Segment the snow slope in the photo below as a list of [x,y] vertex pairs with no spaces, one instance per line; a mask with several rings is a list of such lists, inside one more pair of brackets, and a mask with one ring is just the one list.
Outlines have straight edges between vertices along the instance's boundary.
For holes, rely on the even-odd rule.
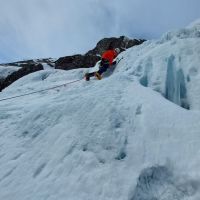
[[[113,74],[99,81],[93,80],[89,82],[82,81],[53,90],[43,92],[21,98],[0,102],[0,199],[9,200],[69,200],[165,200],[200,200],[200,174],[199,170],[200,162],[200,104],[199,97],[200,93],[199,56],[200,51],[199,36],[194,33],[196,25],[186,28],[188,36],[181,37],[176,33],[167,33],[173,37],[164,36],[161,40],[147,42],[142,45],[129,50],[119,55],[124,58],[117,66]],[[0,93],[0,99],[14,95],[34,91],[80,79],[87,69],[79,69],[70,71],[54,70],[45,70],[34,73],[20,79]]]

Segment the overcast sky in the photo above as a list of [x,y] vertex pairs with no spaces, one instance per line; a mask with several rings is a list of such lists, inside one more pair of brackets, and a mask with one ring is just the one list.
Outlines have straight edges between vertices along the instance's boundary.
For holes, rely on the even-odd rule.
[[93,48],[100,39],[107,37],[125,35],[132,38],[154,39],[158,38],[167,31],[181,28],[186,26],[196,19],[200,17],[200,0],[0,0],[0,63],[33,58],[53,57],[56,58],[77,53],[84,53]]

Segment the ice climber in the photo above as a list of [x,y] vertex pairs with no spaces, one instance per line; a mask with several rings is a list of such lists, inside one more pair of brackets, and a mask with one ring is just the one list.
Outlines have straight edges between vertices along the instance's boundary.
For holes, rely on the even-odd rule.
[[85,80],[88,81],[90,80],[90,77],[94,76],[99,80],[103,79],[102,78],[101,74],[102,75],[105,71],[106,72],[109,67],[111,67],[111,66],[116,64],[116,60],[115,62],[114,60],[120,52],[120,49],[118,48],[114,48],[116,49],[108,50],[106,51],[102,54],[100,63],[99,68],[99,70],[95,72],[87,73],[85,75]]

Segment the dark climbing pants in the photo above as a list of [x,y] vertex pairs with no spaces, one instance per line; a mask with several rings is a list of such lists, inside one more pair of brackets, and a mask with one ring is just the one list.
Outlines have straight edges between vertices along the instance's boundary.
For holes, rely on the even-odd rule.
[[[102,73],[106,72],[109,67],[109,64],[104,64],[103,66],[99,67],[99,70],[97,71],[101,76],[102,74]],[[92,72],[87,74],[89,75],[87,76],[91,77],[95,75],[95,72]]]
[[109,64],[104,64],[106,65],[101,66],[98,71],[98,72],[100,75],[105,72],[106,72],[109,67]]

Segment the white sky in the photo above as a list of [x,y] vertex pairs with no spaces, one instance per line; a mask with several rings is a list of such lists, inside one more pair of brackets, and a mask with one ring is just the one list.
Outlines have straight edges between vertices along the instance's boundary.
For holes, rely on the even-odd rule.
[[108,0],[20,0],[0,0],[0,63],[31,58],[54,57],[56,58],[77,53],[84,53],[93,48],[99,40],[105,37],[125,35],[134,38],[142,38],[147,39],[158,38],[165,32],[169,30],[176,29],[184,27],[194,20],[200,17],[200,0]]

